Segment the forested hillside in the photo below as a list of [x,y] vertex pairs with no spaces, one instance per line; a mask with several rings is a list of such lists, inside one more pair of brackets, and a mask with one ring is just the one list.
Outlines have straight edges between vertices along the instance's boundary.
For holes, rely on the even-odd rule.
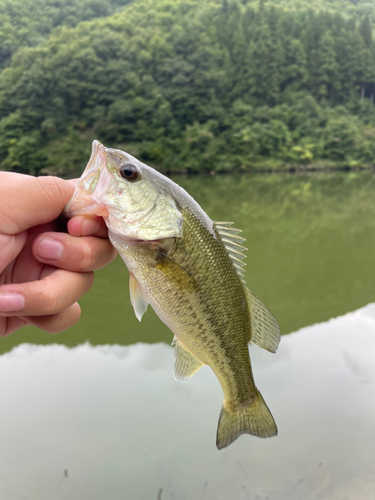
[[[285,10],[295,11],[298,10],[307,10],[309,9],[315,12],[323,11],[335,14],[336,13],[342,14],[347,17],[351,16],[359,19],[366,14],[373,16],[375,4],[373,0],[264,0],[264,5],[269,6],[276,6],[281,7]],[[259,0],[245,0],[244,4],[257,2]]]
[[[47,40],[36,45],[18,40],[19,46],[0,75],[0,168],[30,172],[53,172],[63,175],[82,170],[89,155],[91,139],[96,138],[108,145],[124,148],[165,172],[247,171],[255,168],[274,169],[372,166],[375,160],[375,48],[371,37],[375,2],[270,0],[266,1],[226,0],[137,0],[120,12],[111,16],[80,23],[73,28],[62,26],[51,31],[51,24],[46,25]],[[78,21],[101,7],[126,4],[125,0],[101,2],[75,0],[77,6],[92,5],[84,12],[76,7]],[[36,17],[26,37],[35,32],[43,33]],[[68,14],[54,24],[75,24]],[[65,7],[76,4],[60,1]]]
[[22,46],[36,46],[45,41],[53,29],[59,26],[75,27],[79,22],[95,18],[108,16],[122,9],[133,0],[0,0],[0,68],[4,68],[10,61],[13,54]]

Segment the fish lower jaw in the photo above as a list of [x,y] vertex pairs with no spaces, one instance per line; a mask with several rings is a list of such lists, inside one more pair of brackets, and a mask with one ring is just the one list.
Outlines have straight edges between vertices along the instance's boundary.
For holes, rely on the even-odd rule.
[[68,203],[65,208],[63,212],[64,216],[69,218],[77,216],[92,215],[105,217],[108,216],[108,211],[106,207],[102,206],[95,201],[91,201],[87,203],[86,199],[80,199],[77,203],[77,200],[73,197]]
[[124,235],[116,231],[109,227],[109,237],[112,243],[116,247],[120,246],[123,247],[130,247],[142,245],[147,245],[155,247],[164,247],[165,245],[166,238],[160,238],[151,240],[138,238],[138,237],[130,235]]

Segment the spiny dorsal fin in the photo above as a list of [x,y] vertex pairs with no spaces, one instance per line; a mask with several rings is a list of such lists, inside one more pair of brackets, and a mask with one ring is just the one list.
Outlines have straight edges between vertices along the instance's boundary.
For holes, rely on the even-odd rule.
[[232,222],[221,222],[214,222],[215,227],[219,233],[228,253],[231,260],[241,280],[244,284],[246,283],[243,278],[244,271],[243,267],[246,265],[242,260],[246,257],[243,252],[247,250],[247,248],[241,244],[246,240],[238,235],[241,231],[240,229],[232,228]]
[[144,298],[142,294],[141,288],[138,282],[132,273],[130,273],[129,280],[130,296],[131,302],[133,306],[135,314],[138,320],[141,321],[143,315],[146,311],[148,303]]
[[249,306],[251,325],[250,342],[275,354],[280,340],[280,330],[279,325],[276,319],[266,306],[246,287],[244,287]]
[[171,345],[175,345],[175,349],[174,354],[175,357],[174,374],[176,380],[184,380],[190,377],[204,365],[201,361],[196,358],[190,351],[189,352],[175,336]]
[[[273,353],[276,352],[280,339],[280,331],[278,323],[276,319],[265,305],[245,286],[244,287],[249,307],[251,322],[250,342]],[[235,268],[242,282],[246,283],[243,278],[244,271],[243,266],[247,264],[241,261],[246,257],[243,251],[248,249],[241,244],[245,239],[237,235],[242,230],[231,228],[232,222],[214,222],[215,227],[218,231]]]

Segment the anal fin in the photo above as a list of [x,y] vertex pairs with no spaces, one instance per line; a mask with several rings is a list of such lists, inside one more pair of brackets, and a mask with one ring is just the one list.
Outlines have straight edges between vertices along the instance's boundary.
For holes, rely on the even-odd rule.
[[276,319],[266,306],[245,286],[245,291],[249,307],[251,322],[251,332],[249,341],[254,344],[275,354],[280,341],[280,330],[279,325]]
[[174,353],[175,357],[174,374],[176,380],[184,380],[190,377],[204,365],[201,361],[196,358],[190,351],[185,348],[179,340],[178,341],[175,336],[173,343],[175,344],[175,349]]
[[133,306],[135,314],[138,320],[141,321],[143,315],[146,311],[148,303],[144,298],[142,294],[141,288],[138,282],[132,273],[130,273],[129,282],[130,296],[131,302]]

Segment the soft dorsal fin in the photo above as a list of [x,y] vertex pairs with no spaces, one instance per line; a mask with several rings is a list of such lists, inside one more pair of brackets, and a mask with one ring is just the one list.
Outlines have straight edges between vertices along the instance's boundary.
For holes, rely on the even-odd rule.
[[184,380],[190,377],[204,365],[201,361],[196,358],[190,351],[189,352],[175,336],[171,345],[175,345],[175,349],[174,354],[175,357],[174,374],[176,380]]
[[276,319],[266,306],[246,287],[244,287],[249,307],[251,323],[251,332],[249,341],[254,344],[275,354],[280,341],[280,330],[279,325]]
[[130,297],[134,310],[136,316],[139,321],[141,321],[143,315],[146,311],[148,303],[144,298],[142,294],[141,288],[138,282],[132,273],[130,273],[129,280]]
[[214,222],[214,225],[220,235],[224,245],[235,268],[241,280],[244,284],[246,283],[243,278],[245,264],[243,260],[246,256],[243,252],[247,250],[247,248],[241,244],[246,240],[238,235],[241,231],[240,229],[232,228],[232,222],[224,222]]

